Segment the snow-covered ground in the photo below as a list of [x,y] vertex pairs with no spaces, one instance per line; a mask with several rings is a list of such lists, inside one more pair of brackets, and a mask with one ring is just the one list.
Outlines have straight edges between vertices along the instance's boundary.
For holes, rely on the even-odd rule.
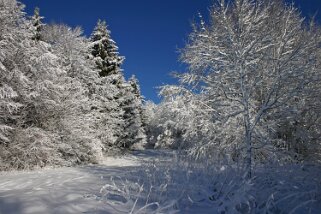
[[[145,171],[145,165],[143,168],[141,164],[154,163],[171,162],[174,152],[146,150],[147,151],[139,151],[119,157],[106,157],[102,164],[98,165],[93,165],[73,167],[51,168],[42,169],[31,171],[0,172],[0,214],[61,214],[96,213],[100,214],[117,213],[129,213],[134,205],[129,201],[120,204],[117,198],[110,200],[108,193],[106,191],[106,184],[116,183],[121,185],[120,180],[129,181],[127,183],[133,191],[130,197],[135,197],[136,192],[132,188],[136,181],[139,181],[141,173]],[[135,210],[139,209],[138,205]]]
[[164,151],[154,151],[148,150],[136,152],[117,158],[109,157],[100,165],[96,165],[51,169],[44,169],[27,172],[0,172],[0,214],[67,214],[90,213],[107,214],[130,213],[134,214],[151,213],[223,213],[279,213],[318,213],[321,208],[321,168],[314,166],[293,166],[269,169],[265,167],[257,170],[253,180],[249,181],[243,180],[235,169],[228,167],[221,167],[210,174],[205,166],[190,164],[178,160],[174,152]]
[[118,213],[112,207],[100,199],[100,190],[110,179],[110,177],[124,175],[131,171],[135,171],[142,161],[152,157],[157,159],[154,154],[148,153],[136,153],[133,155],[127,155],[120,158],[107,157],[102,165],[95,165],[79,167],[68,167],[53,169],[44,169],[28,172],[0,172],[0,214],[36,214],[53,213],[57,214],[80,213]]

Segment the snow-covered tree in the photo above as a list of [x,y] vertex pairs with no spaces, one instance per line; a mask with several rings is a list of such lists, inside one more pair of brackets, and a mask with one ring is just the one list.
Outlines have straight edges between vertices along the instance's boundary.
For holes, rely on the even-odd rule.
[[[115,44],[110,38],[110,33],[107,29],[105,21],[99,23],[93,36],[90,40],[82,36],[81,28],[71,28],[62,24],[43,25],[39,13],[39,9],[35,9],[35,15],[30,19],[26,19],[23,9],[24,6],[14,0],[0,0],[0,7],[0,103],[0,170],[14,169],[25,169],[50,165],[68,165],[89,162],[98,162],[103,155],[102,151],[121,146],[128,147],[135,143],[144,143],[145,134],[141,119],[141,100],[138,82],[134,80],[126,82],[120,67],[124,58],[119,56]],[[97,55],[92,55],[97,47]]]
[[122,131],[123,123],[123,111],[121,107],[121,100],[122,96],[121,87],[125,80],[122,71],[120,67],[125,57],[119,57],[118,48],[110,36],[110,32],[107,28],[106,22],[99,20],[90,38],[90,59],[92,59],[95,64],[97,72],[100,78],[95,80],[92,89],[92,97],[96,104],[91,109],[92,113],[96,112],[96,118],[100,118],[97,124],[97,128],[100,130],[98,135],[105,146],[106,151],[115,146],[119,145],[118,141],[119,141]]
[[[28,125],[29,118],[25,117],[29,107],[30,101],[35,95],[34,85],[31,68],[32,67],[29,63],[30,57],[29,53],[34,50],[31,39],[31,33],[28,29],[29,23],[24,16],[23,9],[23,5],[15,1],[0,1],[1,19],[2,27],[0,43],[1,43],[1,55],[0,59],[1,71],[1,125],[4,125],[4,129],[5,133],[1,133],[5,138],[2,137],[0,147],[0,169],[23,168],[36,165],[48,158],[51,150],[46,139],[51,133],[44,134],[43,130],[32,127]],[[34,141],[38,139],[39,144]],[[47,145],[45,149],[42,145]],[[55,155],[52,155],[52,161]]]
[[135,76],[132,76],[127,83],[122,84],[122,91],[123,93],[121,99],[121,106],[124,111],[123,117],[124,119],[124,125],[122,134],[120,140],[119,138],[119,143],[124,147],[128,148],[134,145],[137,148],[142,148],[146,143],[146,136],[143,121],[142,98],[140,92],[140,87],[138,81]]
[[116,74],[121,71],[120,67],[124,61],[124,57],[119,56],[118,49],[114,40],[111,39],[110,32],[107,28],[106,22],[99,20],[91,36],[91,46],[92,56],[93,56],[97,66],[99,69],[99,74],[102,78],[111,74]]
[[25,93],[25,88],[28,84],[29,81],[20,68],[20,66],[23,60],[23,54],[20,53],[24,50],[21,43],[26,32],[22,25],[25,20],[22,10],[25,7],[13,0],[4,0],[0,2],[0,23],[1,27],[0,32],[0,145],[4,143],[11,143],[11,134],[16,125],[16,124],[19,119],[19,113],[23,105],[20,99]]
[[[82,37],[82,30],[78,27],[73,29],[65,25],[49,25],[44,28],[44,39],[52,45],[52,49],[58,54],[63,61],[63,65],[67,72],[67,75],[73,79],[73,82],[78,82],[83,91],[82,98],[72,104],[78,109],[74,113],[73,120],[73,124],[78,124],[78,127],[71,128],[71,133],[75,133],[76,135],[69,135],[70,142],[76,139],[83,141],[80,137],[81,136],[88,141],[92,141],[92,146],[96,147],[96,150],[106,149],[110,146],[114,145],[117,139],[116,133],[121,123],[120,114],[122,113],[119,109],[118,104],[114,98],[118,92],[117,86],[110,84],[110,77],[99,77],[98,70],[94,62],[86,56],[90,54],[87,49],[89,42],[86,38]],[[70,121],[70,114],[65,117]],[[66,122],[66,128],[71,127]]]
[[217,141],[218,135],[213,117],[213,109],[209,106],[205,96],[199,94],[195,94],[190,90],[180,86],[166,85],[161,87],[160,94],[163,98],[162,102],[160,104],[156,105],[152,103],[146,103],[145,110],[147,117],[147,126],[146,130],[149,144],[156,147],[164,147],[176,149],[182,149],[193,155],[194,157],[203,158],[202,154],[206,153],[206,158],[210,157],[214,158],[219,156],[223,149],[217,145]]
[[[103,105],[106,106],[104,110],[100,109],[100,113],[104,114],[104,123],[103,127],[108,127],[113,130],[112,139],[115,139],[111,145],[116,145],[119,147],[130,148],[133,144],[140,145],[145,144],[145,133],[142,122],[142,108],[141,110],[142,101],[137,80],[132,79],[128,82],[126,82],[122,72],[121,66],[125,57],[119,56],[118,49],[115,42],[110,38],[110,32],[107,28],[106,22],[99,20],[90,38],[91,42],[90,49],[93,59],[96,64],[103,85],[99,85],[102,91],[106,91],[106,88],[110,88],[108,94],[107,90],[104,98],[109,97],[108,102],[104,101]],[[111,117],[106,118],[106,114]]]
[[212,8],[210,15],[212,22],[208,25],[202,24],[201,28],[195,27],[188,43],[182,53],[182,61],[189,65],[190,71],[181,77],[182,83],[198,84],[211,102],[211,106],[215,109],[215,119],[219,121],[220,127],[228,127],[227,136],[239,129],[241,135],[236,135],[234,139],[238,143],[238,147],[246,160],[247,176],[251,178],[251,170],[254,153],[261,148],[265,148],[265,152],[273,151],[271,136],[275,129],[276,123],[270,119],[281,113],[288,113],[291,109],[290,103],[302,95],[307,85],[314,84],[320,67],[317,64],[320,36],[314,29],[307,26],[297,9],[292,5],[284,5],[283,1],[273,0],[266,1],[258,0],[236,0],[232,2],[227,2],[222,0]]
[[[59,41],[53,46],[43,41],[35,41],[31,39],[33,32],[29,27],[31,23],[24,18],[23,7],[14,1],[1,1],[0,7],[3,11],[1,19],[4,24],[1,40],[1,93],[1,132],[0,169],[7,169],[13,168],[18,169],[37,167],[48,165],[67,165],[84,162],[97,162],[101,154],[102,144],[96,137],[95,126],[96,122],[95,115],[91,115],[88,84],[98,78],[98,73],[94,69],[95,65],[88,58],[87,48],[88,44],[79,39],[75,36],[68,40],[69,44],[77,44],[70,48],[70,53],[67,57],[63,57],[66,53],[56,47],[65,47],[66,42]],[[72,70],[76,67],[80,72],[76,78]],[[69,65],[76,62],[80,64],[73,67]],[[81,52],[77,47],[86,51]],[[75,42],[70,41],[75,38]]]
[[31,29],[33,33],[32,39],[36,41],[38,41],[42,39],[42,30],[44,25],[42,21],[42,19],[45,17],[40,16],[40,10],[37,6],[34,11],[34,14],[31,19],[32,19],[32,29]]

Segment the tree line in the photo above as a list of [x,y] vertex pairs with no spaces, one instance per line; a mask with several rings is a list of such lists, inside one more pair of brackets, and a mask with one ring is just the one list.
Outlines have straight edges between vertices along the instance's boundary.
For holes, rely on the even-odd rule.
[[179,84],[160,86],[161,103],[157,104],[150,102],[143,103],[138,81],[135,77],[125,80],[121,66],[125,58],[118,53],[118,48],[109,31],[106,22],[99,20],[91,36],[86,39],[80,27],[72,28],[63,24],[44,24],[37,8],[32,18],[25,17],[22,4],[14,0],[0,0],[0,99],[0,170],[15,168],[19,169],[50,165],[66,165],[88,162],[99,162],[104,152],[120,148],[166,148],[179,149],[195,159],[244,164],[247,177],[251,177],[252,168],[257,164],[267,161],[277,163],[310,161],[319,163],[321,152],[321,102],[320,74],[321,32],[319,24],[313,20],[307,20],[293,4],[287,4],[282,0],[251,0],[217,1],[211,9],[207,23],[199,13],[199,22],[195,22],[185,47],[181,50],[180,59],[189,69],[185,72],[172,74],[179,80]]
[[138,148],[143,146],[146,142],[142,112],[142,100],[138,80],[134,77],[126,81],[121,67],[125,58],[119,55],[117,46],[113,39],[105,21],[99,20],[90,38],[85,37],[80,27],[72,28],[64,24],[45,24],[38,8],[36,8],[33,17],[27,17],[24,12],[24,5],[14,0],[0,0],[0,142],[0,170],[17,169],[27,169],[52,165],[70,165],[90,162],[94,163],[99,162],[105,152],[123,148]]

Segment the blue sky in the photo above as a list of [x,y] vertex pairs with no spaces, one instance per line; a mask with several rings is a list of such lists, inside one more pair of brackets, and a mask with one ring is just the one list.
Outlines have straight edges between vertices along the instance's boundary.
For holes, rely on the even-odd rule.
[[[178,62],[178,49],[183,48],[188,35],[191,30],[191,21],[197,18],[197,13],[200,12],[206,17],[208,13],[208,8],[212,5],[213,0],[21,0],[26,6],[26,12],[31,15],[36,6],[39,6],[41,15],[45,17],[45,23],[63,23],[73,26],[82,26],[86,35],[90,35],[98,19],[102,19],[106,20],[113,37],[119,47],[120,54],[125,56],[126,60],[123,67],[127,79],[133,74],[139,79],[141,87],[142,93],[147,99],[155,102],[159,102],[156,87],[165,84],[171,84],[177,82],[168,75],[172,71],[185,71],[185,66]],[[305,16],[312,16],[318,11],[317,20],[321,23],[321,0],[296,0],[295,3],[302,11]]]

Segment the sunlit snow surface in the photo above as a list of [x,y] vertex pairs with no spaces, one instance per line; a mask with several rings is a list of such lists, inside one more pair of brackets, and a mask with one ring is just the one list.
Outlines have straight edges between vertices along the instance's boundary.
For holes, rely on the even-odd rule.
[[[225,213],[290,213],[320,213],[321,207],[321,167],[309,165],[276,167],[268,168],[258,166],[251,181],[243,181],[236,170],[229,166],[219,166],[211,174],[207,168],[197,164],[191,165],[179,160],[173,151],[139,151],[116,158],[110,157],[106,158],[101,165],[91,165],[87,166],[51,169],[45,169],[28,172],[0,172],[0,214],[66,214],[91,213],[106,214],[131,213],[135,214],[142,213],[198,213],[202,214],[213,213],[221,213],[224,209],[229,211]],[[247,203],[256,210],[249,210],[245,207]]]
[[80,213],[119,213],[102,199],[101,201],[100,190],[105,184],[109,182],[111,177],[121,177],[126,175],[130,172],[135,172],[142,161],[145,160],[163,158],[161,154],[149,152],[143,154],[127,155],[119,158],[107,157],[102,165],[97,165],[78,167],[74,167],[51,169],[46,169],[29,172],[0,172],[0,214],[48,214],[55,213],[59,214]]
[[22,213],[24,214],[49,213],[114,213],[103,203],[96,199],[96,195],[102,186],[106,183],[105,176],[120,175],[124,172],[131,169],[130,167],[100,166],[86,166],[88,167],[66,168],[41,170],[33,172],[3,173],[0,176],[0,214],[17,214]]

